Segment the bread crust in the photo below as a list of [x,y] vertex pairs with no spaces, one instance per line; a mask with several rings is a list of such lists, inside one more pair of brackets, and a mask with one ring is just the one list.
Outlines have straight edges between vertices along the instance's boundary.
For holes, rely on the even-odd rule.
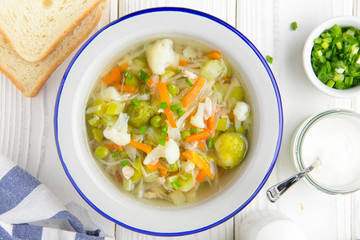
[[[27,91],[20,80],[16,79],[16,77],[8,70],[4,66],[0,64],[0,71],[4,73],[10,80],[24,95],[24,96],[29,97],[31,98],[36,96],[40,90],[47,80],[59,65],[78,47],[89,35],[94,29],[100,20],[102,13],[102,6],[100,6],[95,10],[97,11],[92,22],[91,21],[91,25],[83,36],[78,39],[70,48],[66,49],[66,51],[63,57],[59,59],[51,66],[49,68],[47,72],[43,78],[37,81],[37,83],[36,88],[32,89],[31,91]],[[16,57],[22,59],[20,60],[24,60],[15,52],[13,52],[17,55]],[[53,47],[55,48],[54,49],[58,46],[57,45]],[[50,57],[49,55],[46,57]],[[46,58],[42,60],[44,61]],[[73,31],[75,28],[74,26]],[[61,39],[64,40],[65,38]]]
[[82,21],[83,21],[85,17],[89,15],[90,12],[103,3],[104,0],[97,0],[92,6],[82,13],[84,14],[80,16],[74,21],[73,21],[71,25],[56,39],[54,41],[46,51],[36,58],[32,58],[23,54],[19,48],[18,50],[11,40],[7,35],[6,31],[5,31],[0,27],[0,35],[2,35],[10,46],[25,60],[29,62],[37,62],[41,61],[47,57],[51,52],[53,52],[56,47],[63,38],[72,31],[73,31],[76,26]]

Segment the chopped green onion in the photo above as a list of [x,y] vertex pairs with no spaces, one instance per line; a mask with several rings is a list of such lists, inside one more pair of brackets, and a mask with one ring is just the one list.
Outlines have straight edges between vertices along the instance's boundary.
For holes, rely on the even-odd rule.
[[129,161],[127,160],[125,161],[121,161],[120,163],[122,167],[124,167],[129,164]]
[[295,31],[298,27],[297,22],[295,22],[295,21],[291,23],[291,29]]
[[130,78],[129,79],[133,78],[133,74],[129,71],[127,70],[125,70],[124,74],[126,78]]
[[186,77],[185,81],[191,88],[193,85],[191,81],[187,78]]
[[168,104],[165,102],[161,102],[160,105],[160,109],[167,109],[168,108]]
[[167,137],[167,130],[166,126],[162,126],[161,131],[161,136],[163,137]]
[[184,113],[182,109],[178,109],[177,111],[177,115],[180,117],[184,115]]
[[149,75],[141,69],[138,74],[138,78],[144,82],[146,82],[149,77]]
[[266,61],[271,64],[272,64],[273,60],[273,58],[271,56],[267,55],[266,57]]
[[147,128],[144,124],[143,127],[142,125],[139,129],[139,131],[141,134],[145,133],[145,132]]
[[179,183],[181,182],[176,181],[172,181],[174,182],[171,182],[171,184],[174,188],[176,190],[181,187],[183,186]]
[[181,108],[180,105],[176,104],[175,105],[171,105],[171,107],[170,107],[173,112],[174,110],[174,112],[179,110]]
[[191,127],[190,130],[192,132],[196,134],[200,132],[195,128]]
[[163,146],[165,146],[166,142],[166,140],[162,137],[158,139],[158,143]]
[[213,138],[209,138],[207,141],[207,148],[209,149],[213,147],[214,143],[214,139]]
[[359,49],[360,41],[360,31],[351,26],[349,27],[341,27],[336,24],[333,26],[323,31],[320,36],[314,39],[314,43],[311,55],[311,62],[314,72],[320,81],[331,88],[340,89],[345,89],[353,87],[360,84],[358,80],[360,76],[360,53]]
[[335,85],[335,82],[332,80],[330,80],[325,84],[331,88]]
[[119,150],[117,150],[112,154],[112,158],[114,158],[114,159],[118,157],[121,153]]
[[135,99],[132,99],[131,102],[134,106],[139,106],[140,104],[139,100]]

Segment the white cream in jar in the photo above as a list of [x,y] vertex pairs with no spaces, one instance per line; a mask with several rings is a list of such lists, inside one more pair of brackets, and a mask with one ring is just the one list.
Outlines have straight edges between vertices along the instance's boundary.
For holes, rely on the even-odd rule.
[[304,167],[310,166],[318,157],[320,161],[320,165],[310,172],[310,177],[320,186],[334,190],[346,190],[360,186],[360,118],[354,115],[346,113],[346,114],[333,113],[320,118],[311,125],[308,129],[302,140],[300,152]]

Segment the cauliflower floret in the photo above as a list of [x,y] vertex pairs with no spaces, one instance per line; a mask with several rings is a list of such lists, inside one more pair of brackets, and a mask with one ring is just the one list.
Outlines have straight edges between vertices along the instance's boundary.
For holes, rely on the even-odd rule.
[[126,177],[127,181],[129,179],[133,176],[135,172],[133,168],[131,166],[127,165],[126,166],[122,168],[122,173],[125,179]]
[[179,147],[176,142],[172,139],[168,139],[170,140],[166,142],[165,146],[159,145],[152,150],[145,158],[143,162],[146,165],[158,160],[158,159],[162,157],[166,159],[169,164],[173,164],[174,163],[178,160],[180,156],[180,152]]
[[233,110],[233,113],[236,119],[236,120],[240,121],[240,122],[245,120],[247,117],[250,111],[250,107],[247,103],[243,102],[237,102]]
[[192,47],[186,46],[188,47],[184,48],[183,52],[183,56],[187,59],[189,60],[193,60],[197,58],[197,52]]
[[203,117],[204,119],[204,110],[205,106],[204,103],[199,103],[198,108],[196,114],[192,117],[191,118],[190,123],[194,126],[198,128],[203,128],[205,127]]
[[163,39],[157,41],[151,45],[150,45],[146,51],[146,55],[148,63],[153,73],[156,74],[161,75],[165,73],[165,69],[169,66],[176,66],[178,62],[178,57],[175,53],[173,49],[173,41],[169,39]]
[[106,127],[103,133],[104,137],[112,141],[116,144],[122,146],[127,145],[130,141],[130,137],[131,135],[127,133],[128,124],[128,120],[129,118],[126,113],[120,113],[119,117],[117,121],[114,126],[110,127]]

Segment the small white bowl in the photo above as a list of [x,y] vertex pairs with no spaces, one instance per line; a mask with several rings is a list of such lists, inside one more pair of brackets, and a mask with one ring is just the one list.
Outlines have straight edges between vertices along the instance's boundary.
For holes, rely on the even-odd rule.
[[311,83],[321,91],[333,97],[346,98],[352,97],[360,95],[360,85],[347,89],[342,90],[328,87],[328,86],[320,81],[317,77],[313,70],[311,62],[311,54],[314,43],[313,44],[314,39],[318,37],[327,29],[331,27],[336,24],[341,27],[352,26],[360,30],[360,18],[351,16],[344,16],[342,17],[338,17],[330,19],[324,22],[314,29],[309,35],[305,42],[303,50],[303,65],[307,76]]
[[[105,217],[124,227],[141,233],[168,237],[191,234],[206,230],[224,222],[232,217],[252,201],[266,182],[275,164],[280,148],[282,138],[283,122],[282,105],[279,91],[274,77],[264,58],[251,42],[234,28],[221,20],[204,13],[184,8],[156,8],[144,10],[127,15],[111,23],[92,36],[82,47],[71,62],[61,83],[55,106],[54,121],[55,135],[59,156],[66,174],[73,185],[78,192],[88,204]],[[114,60],[126,51],[127,47],[149,38],[159,37],[169,35],[180,35],[199,40],[222,51],[240,71],[244,80],[244,84],[251,100],[252,112],[254,120],[251,142],[245,162],[231,181],[219,192],[208,199],[195,204],[178,207],[160,207],[145,205],[126,195],[110,182],[96,164],[89,150],[85,130],[85,117],[84,112],[89,94],[100,73]]]

